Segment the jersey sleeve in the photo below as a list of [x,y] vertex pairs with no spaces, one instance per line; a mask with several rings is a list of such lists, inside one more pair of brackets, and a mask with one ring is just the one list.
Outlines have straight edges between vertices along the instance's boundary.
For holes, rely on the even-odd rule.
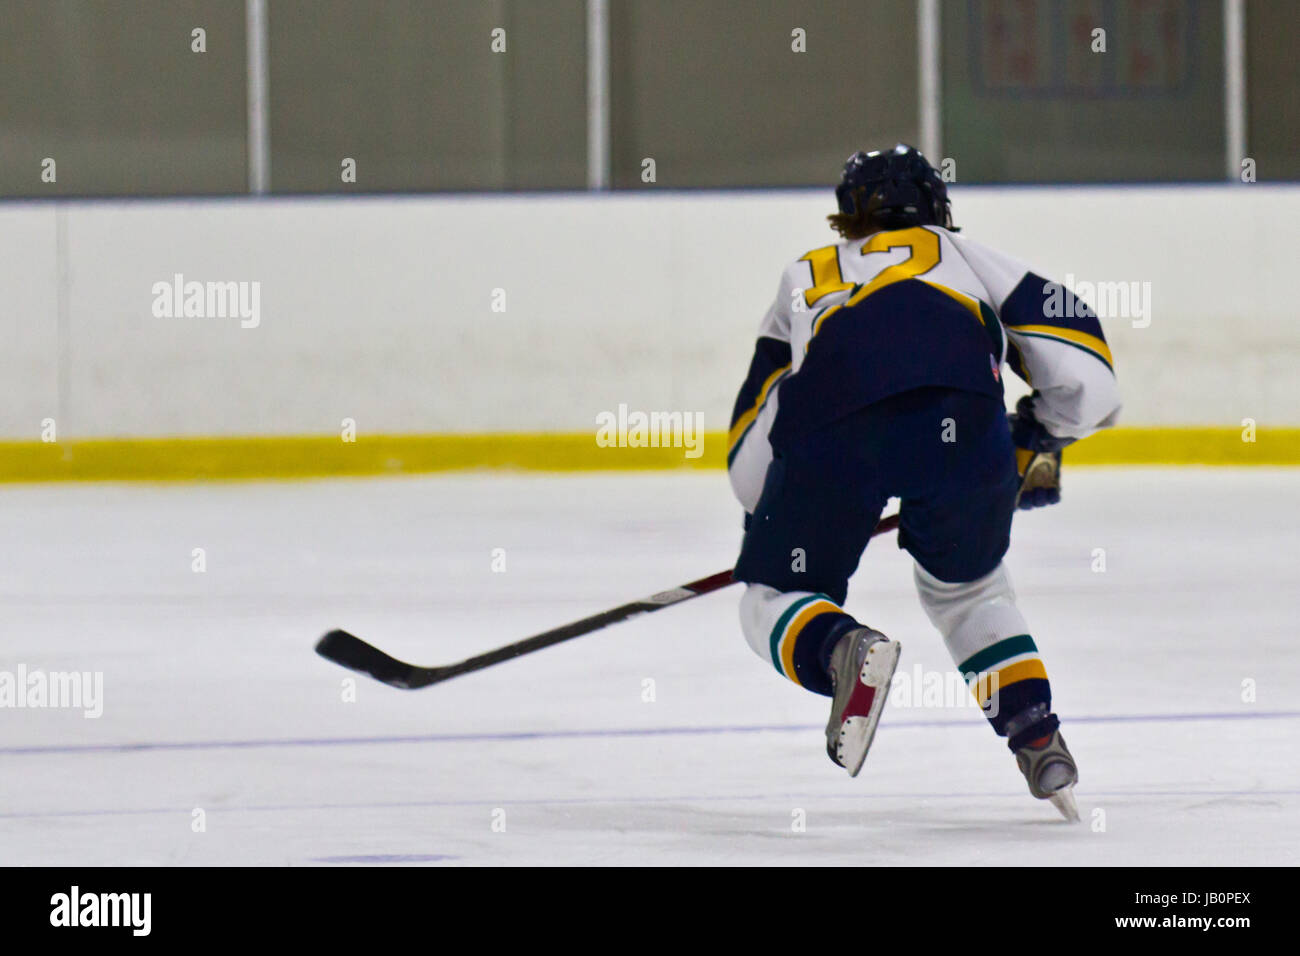
[[1035,390],[1033,405],[1036,418],[1054,437],[1077,440],[1116,423],[1121,406],[1113,359],[1096,313],[1068,289],[1037,274],[1018,260],[961,237],[952,237],[960,252],[992,297],[992,304],[1008,336],[1007,364]]
[[771,456],[768,432],[775,413],[777,385],[789,374],[791,367],[791,320],[794,301],[800,287],[799,262],[783,272],[775,299],[763,317],[749,368],[734,405],[728,435],[728,469],[734,491],[747,512],[753,512]]

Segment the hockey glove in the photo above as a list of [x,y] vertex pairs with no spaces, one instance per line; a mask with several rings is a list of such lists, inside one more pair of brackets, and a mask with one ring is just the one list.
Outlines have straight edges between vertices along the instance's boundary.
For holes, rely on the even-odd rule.
[[1021,483],[1016,505],[1023,510],[1054,504],[1060,502],[1060,480],[1061,450],[1074,440],[1055,437],[1034,417],[1033,399],[1038,393],[1020,398],[1015,411],[1008,416],[1013,442],[1016,448],[1016,464]]

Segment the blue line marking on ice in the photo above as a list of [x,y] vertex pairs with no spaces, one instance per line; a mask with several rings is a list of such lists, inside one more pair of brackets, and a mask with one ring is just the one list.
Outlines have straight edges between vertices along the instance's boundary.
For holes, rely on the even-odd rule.
[[[314,811],[349,811],[495,807],[503,804],[532,807],[548,806],[649,805],[691,804],[736,801],[811,801],[864,800],[863,794],[856,792],[774,792],[752,793],[569,797],[516,797],[506,801],[496,798],[309,804],[298,803],[220,807],[221,814]],[[1300,796],[1300,789],[1282,788],[1278,789],[1258,789],[1196,790],[1142,789],[1087,791],[1080,799],[1173,797],[1184,798],[1280,798]],[[167,815],[177,814],[177,807],[148,807],[129,809],[77,809],[53,811],[21,811],[0,813],[0,820]],[[1026,800],[1023,788],[1015,787],[1006,791],[914,792],[873,792],[871,799],[894,800],[968,800],[974,798]]]
[[[823,729],[820,725],[804,724],[759,725],[600,729],[344,737],[190,741],[167,741],[124,743],[33,745],[0,747],[0,755],[11,756],[242,749],[319,747],[399,744],[513,742],[555,739],[610,738],[673,736],[692,736],[745,733],[789,733]],[[1192,721],[1290,719],[1300,718],[1300,710],[1290,711],[1108,715],[1069,717],[1065,724],[1181,722]],[[985,727],[985,722],[969,718],[946,720],[882,721],[881,727],[895,730],[964,727]]]

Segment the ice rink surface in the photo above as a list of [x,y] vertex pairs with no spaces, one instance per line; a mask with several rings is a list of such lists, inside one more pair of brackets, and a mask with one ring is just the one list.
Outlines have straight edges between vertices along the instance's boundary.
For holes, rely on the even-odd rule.
[[[737,628],[735,587],[427,690],[400,692],[357,675],[348,701],[347,672],[311,653],[320,632],[344,626],[404,659],[431,665],[455,660],[730,566],[739,538],[739,513],[722,474],[486,475],[286,483],[32,485],[1,487],[3,641],[0,670],[103,672],[103,716],[64,709],[0,709],[0,864],[1085,864],[1300,864],[1299,471],[1279,469],[1066,469],[1063,505],[1017,516],[1009,565],[1050,676],[1065,735],[1080,763],[1080,825],[1030,797],[1009,753],[967,699],[890,704],[862,776],[851,780],[824,755],[825,701],[785,681],[748,649]],[[951,671],[944,647],[916,603],[909,560],[890,537],[873,542],[853,583],[848,609],[903,643],[902,673]],[[192,570],[200,547],[207,570]]]

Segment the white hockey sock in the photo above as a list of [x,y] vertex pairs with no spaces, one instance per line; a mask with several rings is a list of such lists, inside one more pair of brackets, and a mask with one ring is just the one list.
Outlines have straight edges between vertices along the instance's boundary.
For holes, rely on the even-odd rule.
[[824,595],[805,591],[782,592],[765,585],[749,584],[740,602],[740,615],[742,630],[747,642],[755,652],[784,676],[803,686],[795,667],[795,649],[798,639],[812,620],[826,614],[844,615],[841,608]]
[[917,565],[915,571],[916,585],[924,610],[943,637],[952,658],[998,733],[1003,733],[1006,720],[1014,716],[1013,711],[1047,696],[1046,671],[1025,621],[1015,604],[1015,595],[1006,569],[1001,563],[991,573],[974,581],[961,583],[942,582]]

